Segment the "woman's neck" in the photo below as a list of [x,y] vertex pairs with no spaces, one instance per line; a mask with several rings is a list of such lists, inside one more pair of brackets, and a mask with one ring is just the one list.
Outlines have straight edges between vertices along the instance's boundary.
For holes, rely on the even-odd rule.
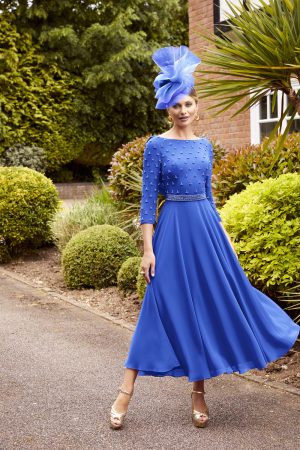
[[193,132],[192,127],[181,128],[175,126],[173,127],[165,133],[164,133],[160,136],[163,136],[176,139],[180,139],[184,140],[193,139],[197,138]]

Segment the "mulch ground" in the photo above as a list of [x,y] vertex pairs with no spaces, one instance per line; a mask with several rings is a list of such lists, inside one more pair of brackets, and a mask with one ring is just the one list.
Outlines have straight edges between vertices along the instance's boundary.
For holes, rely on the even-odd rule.
[[[118,319],[123,319],[135,326],[140,311],[141,303],[138,298],[137,294],[125,296],[119,291],[117,287],[111,287],[97,290],[91,289],[70,290],[65,284],[61,270],[60,258],[60,254],[58,250],[55,246],[50,246],[39,249],[31,250],[7,264],[2,264],[3,268],[24,276],[29,280],[42,287],[46,287],[71,298],[79,303],[87,305],[101,312],[108,313]],[[290,351],[283,357],[271,363],[263,370],[254,369],[248,372],[262,377],[270,383],[275,382],[280,382],[300,388],[300,342],[298,341]]]

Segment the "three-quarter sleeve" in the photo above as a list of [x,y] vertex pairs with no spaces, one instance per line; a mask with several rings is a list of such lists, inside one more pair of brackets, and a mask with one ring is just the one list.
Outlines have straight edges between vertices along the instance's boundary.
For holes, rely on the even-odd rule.
[[160,151],[157,145],[153,142],[153,138],[150,138],[147,142],[145,146],[143,159],[142,182],[142,193],[140,209],[140,224],[149,223],[153,224],[156,223],[156,217],[157,201],[159,190],[159,186],[161,163]]
[[206,195],[216,215],[219,222],[223,221],[222,220],[220,215],[217,210],[214,200],[212,192],[212,186],[211,182],[212,178],[213,160],[214,157],[213,152],[213,147],[212,145],[208,140],[209,144],[209,149],[208,147],[209,153],[209,165],[208,172],[206,177],[205,184]]

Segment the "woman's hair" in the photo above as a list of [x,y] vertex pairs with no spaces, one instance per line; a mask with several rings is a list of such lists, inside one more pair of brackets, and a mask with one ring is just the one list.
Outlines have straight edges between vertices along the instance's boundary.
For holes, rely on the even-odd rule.
[[194,89],[196,88],[192,88],[192,89],[188,95],[192,97],[196,102],[197,104],[199,100],[196,90]]

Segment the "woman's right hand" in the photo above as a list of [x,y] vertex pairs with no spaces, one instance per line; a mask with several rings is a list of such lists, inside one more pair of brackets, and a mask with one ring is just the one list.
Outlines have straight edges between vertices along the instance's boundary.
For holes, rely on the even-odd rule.
[[142,270],[147,283],[150,283],[150,272],[152,276],[155,276],[155,256],[153,251],[145,251],[143,255],[141,263]]

